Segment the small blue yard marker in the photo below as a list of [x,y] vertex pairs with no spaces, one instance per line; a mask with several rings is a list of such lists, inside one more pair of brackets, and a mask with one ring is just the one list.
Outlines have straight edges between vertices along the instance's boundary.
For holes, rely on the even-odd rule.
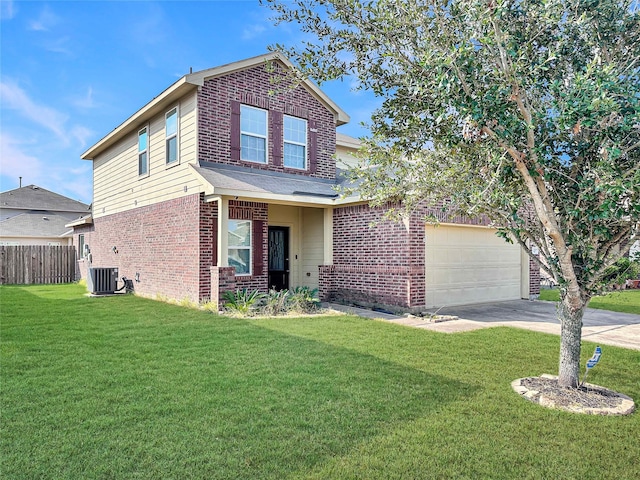
[[600,346],[597,346],[592,357],[586,362],[586,369],[584,377],[581,386],[584,384],[589,371],[592,368],[598,363],[600,359],[602,354],[602,350]]

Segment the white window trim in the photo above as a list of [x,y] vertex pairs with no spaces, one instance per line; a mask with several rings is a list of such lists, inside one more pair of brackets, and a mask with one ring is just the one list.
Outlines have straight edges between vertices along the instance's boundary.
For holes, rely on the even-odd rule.
[[[165,114],[165,163],[166,167],[171,167],[180,164],[180,144],[179,139],[180,123],[179,104],[169,109]],[[166,126],[167,128],[167,119],[170,113],[174,111],[175,109],[176,121],[176,129],[175,133],[171,135],[167,135]],[[168,141],[173,138],[177,139],[176,140],[176,160],[169,162],[168,155],[169,155],[169,151],[167,147]]]
[[82,233],[78,235],[78,250],[77,255],[79,260],[83,260],[84,258],[85,235],[85,234]]
[[[148,124],[138,130],[137,137],[137,141],[136,145],[137,155],[138,177],[141,178],[147,178],[150,174],[150,136],[150,129]],[[146,149],[142,151],[139,150],[140,146],[140,135],[142,131],[146,131],[147,141]],[[140,157],[142,153],[146,153],[146,173],[140,173]]]
[[[249,132],[245,131],[240,128],[240,160],[243,161],[264,165],[270,164],[268,160],[269,154],[269,142],[268,138],[269,126],[269,112],[268,110],[244,104],[242,104],[240,108],[242,112],[242,108],[246,108],[260,111],[265,113],[265,135],[258,134],[254,132]],[[245,135],[258,138],[261,138],[265,140],[265,158],[263,162],[242,158],[242,135]],[[242,125],[242,113],[240,115],[240,125]]]
[[[308,164],[308,122],[306,119],[292,116],[288,115],[283,115],[283,125],[282,129],[283,139],[282,162],[284,167],[299,170],[307,170]],[[292,118],[304,122],[305,126],[305,142],[303,143],[292,141],[287,141],[285,137],[284,118],[287,117]],[[285,145],[287,144],[295,145],[304,147],[304,165],[302,168],[288,165],[286,164]]]
[[[249,250],[249,272],[245,273],[239,273],[238,274],[236,270],[236,276],[252,276],[253,272],[253,221],[249,220],[229,219],[227,224],[234,222],[249,222],[249,246],[232,246],[227,244],[227,265],[230,265],[229,259],[231,250]],[[227,235],[229,231],[227,227]]]

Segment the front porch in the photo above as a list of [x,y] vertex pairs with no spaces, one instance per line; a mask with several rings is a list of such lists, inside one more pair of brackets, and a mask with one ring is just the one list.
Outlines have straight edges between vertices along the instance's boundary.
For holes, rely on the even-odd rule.
[[217,225],[216,234],[212,239],[210,248],[216,250],[216,261],[209,271],[211,301],[220,305],[225,292],[240,289],[255,290],[266,292],[272,289],[281,290],[304,286],[314,290],[319,288],[319,266],[332,263],[333,208],[313,206],[258,202],[225,197],[207,199],[217,203],[215,221]]

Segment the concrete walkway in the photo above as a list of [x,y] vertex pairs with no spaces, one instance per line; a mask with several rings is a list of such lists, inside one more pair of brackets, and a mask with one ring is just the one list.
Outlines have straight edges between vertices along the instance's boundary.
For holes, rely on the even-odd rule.
[[[556,302],[516,300],[514,301],[500,302],[445,308],[439,310],[437,314],[458,316],[459,320],[452,320],[436,323],[429,322],[422,318],[393,315],[370,310],[333,304],[328,305],[332,309],[398,324],[445,333],[461,332],[496,326],[507,326],[560,335],[560,325],[556,317]],[[583,339],[605,345],[613,345],[631,349],[640,350],[640,315],[620,313],[594,309],[587,309],[583,319]]]

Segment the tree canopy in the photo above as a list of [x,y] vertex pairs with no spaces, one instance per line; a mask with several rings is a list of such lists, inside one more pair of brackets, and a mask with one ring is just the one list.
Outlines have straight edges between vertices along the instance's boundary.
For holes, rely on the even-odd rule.
[[399,198],[408,210],[438,204],[452,212],[488,216],[503,233],[521,243],[528,252],[539,252],[543,268],[560,284],[562,333],[560,383],[575,386],[578,378],[582,313],[591,296],[600,291],[602,274],[640,235],[640,3],[609,0],[488,0],[484,1],[388,0],[262,0],[277,11],[277,22],[297,22],[308,35],[301,45],[291,47],[277,46],[298,64],[304,74],[321,82],[348,76],[357,77],[359,88],[372,91],[384,101],[372,116],[364,151],[367,166],[352,173],[364,198],[376,204]]

